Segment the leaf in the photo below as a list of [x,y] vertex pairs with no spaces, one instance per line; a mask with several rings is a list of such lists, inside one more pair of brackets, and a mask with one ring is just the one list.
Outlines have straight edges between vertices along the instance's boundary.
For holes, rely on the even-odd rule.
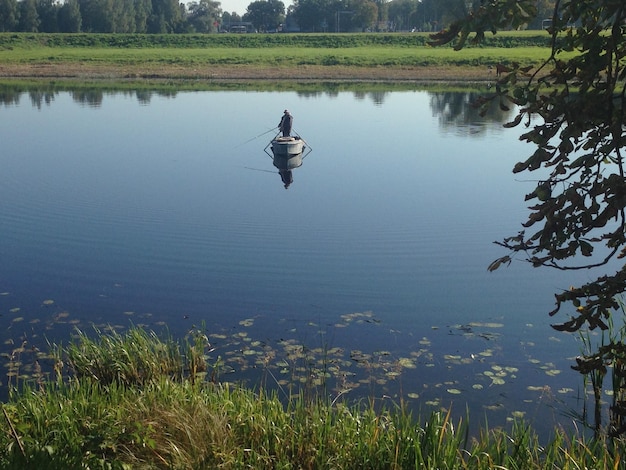
[[514,119],[514,120],[504,124],[503,127],[508,128],[512,128],[518,126],[521,121],[523,117],[523,115],[522,114],[518,114]]
[[492,272],[498,269],[502,264],[506,264],[508,265],[510,264],[512,260],[511,259],[509,255],[499,258],[491,263],[488,267],[488,271]]

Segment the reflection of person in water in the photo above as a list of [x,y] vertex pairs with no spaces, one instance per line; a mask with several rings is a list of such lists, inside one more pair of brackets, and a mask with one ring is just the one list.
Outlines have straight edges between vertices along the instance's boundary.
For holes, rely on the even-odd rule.
[[284,184],[285,189],[289,189],[288,188],[293,181],[293,177],[292,172],[291,170],[281,169],[279,172],[281,179]]
[[279,129],[282,133],[283,137],[286,137],[290,135],[293,121],[293,117],[288,110],[285,110],[283,115],[278,126]]

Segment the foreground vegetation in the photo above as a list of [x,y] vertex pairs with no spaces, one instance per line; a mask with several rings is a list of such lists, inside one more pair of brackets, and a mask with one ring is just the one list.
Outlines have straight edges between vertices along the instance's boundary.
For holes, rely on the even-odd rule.
[[626,447],[623,442],[587,438],[557,430],[548,444],[544,446],[530,427],[518,421],[510,431],[484,428],[477,436],[469,436],[467,419],[452,423],[449,411],[436,412],[425,418],[411,415],[399,402],[395,408],[379,408],[373,401],[350,405],[338,399],[330,401],[309,391],[289,396],[266,390],[252,390],[219,381],[219,363],[209,364],[206,360],[208,343],[201,333],[195,333],[181,343],[138,328],[133,328],[124,334],[99,332],[94,336],[79,332],[74,342],[66,346],[53,346],[51,356],[53,365],[47,374],[44,367],[18,386],[13,385],[8,402],[2,405],[3,415],[0,437],[0,468],[195,468],[280,468],[391,469],[408,468],[441,469],[625,468],[622,460]]

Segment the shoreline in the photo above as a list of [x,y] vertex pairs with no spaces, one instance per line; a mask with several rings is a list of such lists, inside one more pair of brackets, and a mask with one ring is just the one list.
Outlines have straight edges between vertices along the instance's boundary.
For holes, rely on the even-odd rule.
[[11,64],[0,64],[0,78],[11,79],[61,79],[84,80],[121,80],[164,79],[226,81],[327,81],[382,82],[455,82],[459,83],[476,82],[488,82],[496,79],[495,73],[485,66],[434,66],[412,67],[373,67],[305,65],[296,67],[278,67],[250,65],[227,65],[185,66],[181,65],[145,64],[125,65],[111,64],[58,63]]

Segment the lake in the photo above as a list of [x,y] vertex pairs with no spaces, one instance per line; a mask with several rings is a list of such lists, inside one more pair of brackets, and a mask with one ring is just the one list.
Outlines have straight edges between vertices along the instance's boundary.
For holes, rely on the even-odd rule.
[[[333,399],[357,400],[367,398],[390,404],[402,401],[422,412],[449,406],[461,417],[467,408],[476,421],[501,426],[520,416],[543,430],[558,422],[569,427],[571,410],[580,411],[582,378],[569,368],[581,347],[577,337],[552,330],[548,313],[554,307],[554,293],[593,277],[589,271],[565,273],[533,268],[520,261],[490,274],[488,264],[506,253],[492,242],[517,233],[525,219],[524,195],[534,189],[528,175],[513,175],[510,169],[532,151],[517,138],[522,129],[504,130],[501,125],[514,114],[496,110],[481,118],[470,105],[473,94],[414,91],[379,92],[262,92],[228,91],[160,93],[68,92],[4,94],[2,104],[0,194],[0,316],[5,354],[20,362],[8,362],[5,385],[31,370],[33,360],[25,356],[30,347],[45,350],[46,341],[67,341],[76,326],[84,331],[138,325],[161,331],[165,327],[178,339],[194,328],[206,332],[212,345],[211,361],[220,361],[220,379],[287,389],[295,385],[316,387]],[[294,131],[306,140],[308,152],[287,190],[266,149],[285,107],[294,114]]]

